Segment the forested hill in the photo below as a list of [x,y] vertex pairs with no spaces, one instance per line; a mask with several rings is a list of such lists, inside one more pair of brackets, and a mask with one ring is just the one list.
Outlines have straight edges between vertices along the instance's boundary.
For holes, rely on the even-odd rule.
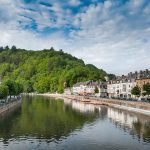
[[70,54],[64,53],[61,49],[60,51],[56,51],[52,48],[48,50],[36,51],[29,51],[21,49],[17,49],[14,45],[10,50],[8,47],[2,48],[1,46],[0,51],[0,75],[1,77],[4,81],[8,79],[14,80],[22,84],[24,89],[24,92],[31,92],[35,91],[43,93],[44,92],[56,92],[54,91],[62,92],[65,84],[66,87],[70,87],[75,83],[80,81],[95,80],[104,80],[104,78],[106,74],[106,72],[101,69],[96,68],[95,66],[90,64],[86,65],[85,64],[82,60],[72,56]]

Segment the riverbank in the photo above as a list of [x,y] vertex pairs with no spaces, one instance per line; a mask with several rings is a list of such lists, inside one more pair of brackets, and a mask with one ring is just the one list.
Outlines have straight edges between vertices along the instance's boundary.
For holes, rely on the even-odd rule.
[[7,112],[12,109],[14,109],[19,106],[21,105],[21,99],[17,100],[16,100],[10,103],[0,107],[0,115],[2,115],[2,114]]
[[[122,100],[106,99],[99,98],[93,97],[86,98],[82,96],[67,95],[59,94],[49,94],[45,93],[47,94],[36,94],[37,95],[52,97],[58,99],[60,98],[61,99],[67,98],[73,100],[79,101],[84,103],[96,105],[103,105],[107,106],[121,109],[137,113],[139,113],[150,116],[150,103],[142,102],[134,102]],[[34,95],[35,95],[35,94],[31,94]]]

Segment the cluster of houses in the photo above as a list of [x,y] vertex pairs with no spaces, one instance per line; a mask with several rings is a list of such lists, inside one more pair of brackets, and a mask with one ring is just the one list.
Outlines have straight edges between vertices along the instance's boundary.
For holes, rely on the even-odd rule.
[[114,80],[108,81],[107,88],[108,96],[111,97],[128,98],[130,98],[134,96],[131,94],[131,90],[136,86],[140,87],[141,91],[142,94],[143,92],[143,85],[147,84],[148,82],[150,85],[150,71],[147,69],[144,71],[137,72],[136,70],[133,74],[132,72],[128,73],[128,75],[124,76],[124,75],[116,77],[116,79]]
[[[140,88],[142,93],[143,91],[143,85],[149,83],[150,85],[150,70],[146,69],[147,70],[131,73],[133,72],[128,73],[128,75],[117,76],[115,79],[111,80],[110,81],[107,77],[105,82],[89,81],[85,82],[81,82],[77,83],[70,89],[65,89],[65,94],[84,95],[95,95],[101,97],[106,97],[113,98],[111,97],[118,98],[130,98],[134,96],[131,93],[131,91],[137,84]],[[96,89],[98,89],[98,93],[97,94]]]
[[[92,81],[89,81],[85,82],[80,82],[75,84],[72,89],[72,93],[76,95],[76,94],[79,95],[92,95],[97,94],[95,95],[103,97],[107,96],[107,82],[98,82]],[[97,88],[98,89],[97,91],[99,92],[96,92],[96,90]]]

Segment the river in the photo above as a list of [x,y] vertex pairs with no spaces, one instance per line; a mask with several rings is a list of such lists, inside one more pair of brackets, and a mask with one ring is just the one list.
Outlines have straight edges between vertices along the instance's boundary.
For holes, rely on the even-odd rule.
[[56,100],[52,98],[45,97],[39,96],[24,96],[22,100],[22,105],[14,110],[0,116],[0,150],[65,150],[130,150],[150,150],[150,117],[139,114],[129,112],[114,108],[103,106],[95,106],[90,104],[86,104],[82,102],[67,100],[69,99],[60,99]]

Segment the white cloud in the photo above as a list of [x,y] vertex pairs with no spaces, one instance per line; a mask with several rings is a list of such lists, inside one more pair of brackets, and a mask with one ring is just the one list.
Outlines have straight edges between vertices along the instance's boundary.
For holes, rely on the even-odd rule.
[[[2,18],[0,22],[0,36],[0,45],[16,45],[17,47],[31,49],[38,49],[49,48],[53,46],[58,49],[63,49],[68,52],[78,57],[83,59],[87,63],[92,63],[108,72],[120,74],[127,73],[131,71],[149,68],[150,70],[150,43],[149,39],[150,35],[150,30],[149,26],[150,20],[150,12],[149,10],[150,4],[143,6],[144,0],[135,1],[129,0],[126,4],[122,5],[110,0],[105,1],[104,3],[94,4],[84,7],[74,16],[69,8],[63,9],[62,4],[54,2],[51,8],[37,5],[31,4],[27,7],[24,3],[14,3],[10,0],[7,1],[1,0],[0,3],[1,4],[0,9],[3,13],[0,17]],[[42,31],[46,27],[54,27],[61,28],[71,26],[75,27],[80,30],[72,29],[68,31],[67,35],[64,35],[63,29],[52,34],[46,35],[42,35],[33,30],[24,30],[17,20],[21,20],[23,22],[22,24],[26,25],[31,23],[33,19],[37,22],[38,30]],[[71,0],[69,5],[74,4],[74,6],[78,4],[79,6],[79,1],[75,0]],[[33,8],[37,11],[31,11],[27,9],[23,9],[20,7],[27,8]],[[27,17],[19,16],[21,14],[27,15]],[[54,13],[49,13],[51,9]],[[32,19],[28,18],[26,18],[31,16]],[[54,23],[53,19],[57,20]]]
[[[113,5],[110,3],[106,8],[106,3],[98,5],[92,5],[88,7],[86,12],[77,15],[75,25],[80,26],[82,30],[75,32],[74,31],[71,33],[71,37],[74,38],[75,43],[78,43],[77,47],[73,49],[78,49],[79,46],[81,52],[75,51],[75,55],[84,59],[88,63],[92,63],[98,66],[103,68],[109,72],[119,73],[119,74],[123,73],[127,73],[133,70],[138,70],[150,67],[150,63],[149,59],[150,55],[150,47],[149,38],[150,34],[149,30],[149,26],[146,26],[146,22],[150,21],[148,16],[144,14],[136,14],[136,12],[134,17],[130,21],[130,16],[127,18]],[[121,9],[124,9],[128,6],[125,6]],[[112,8],[114,12],[110,13]],[[132,9],[129,6],[128,9]],[[135,5],[139,7],[141,6]]]
[[0,30],[0,35],[4,35],[2,36],[0,36],[0,45],[8,45],[10,46],[15,45],[20,48],[23,48],[31,50],[37,50],[49,48],[52,46],[53,46],[57,49],[60,49],[62,47],[67,47],[67,43],[62,36],[64,36],[60,33],[54,34],[52,34],[48,36],[42,37],[38,34],[34,33],[30,31],[11,30],[5,31],[4,31]]
[[81,4],[81,1],[79,0],[70,0],[69,3],[71,6],[77,6]]

